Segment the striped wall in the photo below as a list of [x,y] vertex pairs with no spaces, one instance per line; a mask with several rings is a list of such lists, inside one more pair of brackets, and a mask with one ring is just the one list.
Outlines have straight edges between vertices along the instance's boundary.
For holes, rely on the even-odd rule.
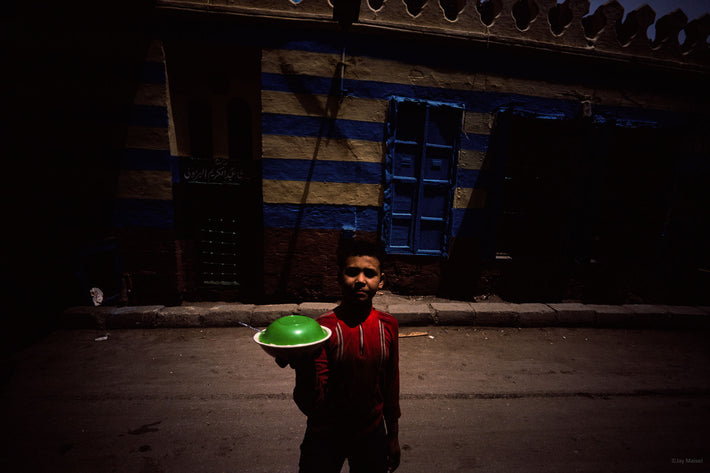
[[[506,76],[479,70],[455,70],[442,66],[440,58],[429,56],[414,57],[364,43],[346,50],[344,78],[337,77],[342,51],[333,39],[274,44],[275,40],[262,50],[261,75],[262,200],[264,235],[264,285],[266,294],[299,293],[329,281],[330,275],[321,275],[311,267],[312,282],[290,277],[304,260],[323,269],[330,262],[312,259],[313,248],[335,248],[340,231],[346,229],[373,237],[379,232],[382,221],[385,165],[385,130],[390,97],[397,96],[457,104],[466,108],[453,203],[451,237],[476,238],[487,230],[488,179],[486,161],[495,113],[510,107],[547,119],[573,118],[579,113],[581,100],[592,100],[595,119],[630,126],[640,123],[671,124],[689,114],[694,105],[662,96],[647,96],[635,91],[600,90],[550,79],[540,80]],[[154,42],[150,47],[129,116],[121,165],[114,221],[116,227],[171,231],[174,227],[173,177],[168,111],[167,79],[161,42]],[[304,230],[295,238],[293,229]],[[431,281],[437,277],[433,268]]]
[[[368,232],[377,232],[383,199],[384,134],[390,95],[417,96],[417,86],[410,86],[408,75],[390,73],[393,62],[364,57],[346,58],[347,66],[343,83],[349,94],[341,100],[329,94],[333,83],[332,76],[340,59],[340,54],[294,50],[264,50],[262,63],[263,171],[264,225],[268,227],[293,227],[337,230],[345,228]],[[460,155],[454,207],[461,214],[468,209],[482,207],[486,196],[475,186],[482,166],[489,132],[490,114],[482,111],[468,111],[465,118],[465,137]],[[350,79],[364,75],[366,80]]]
[[126,125],[126,136],[121,158],[114,223],[115,227],[131,227],[169,229],[173,227],[174,220],[170,148],[168,126],[167,84],[162,46],[161,41],[153,41],[149,47]]
[[[477,236],[481,229],[486,198],[484,162],[495,112],[510,106],[543,117],[554,119],[575,117],[580,111],[580,99],[592,99],[597,120],[613,119],[618,122],[657,123],[676,119],[673,112],[691,110],[692,105],[650,96],[498,76],[491,74],[451,70],[426,65],[426,57],[416,64],[374,56],[375,51],[355,56],[345,55],[345,74],[341,81],[336,74],[342,53],[328,44],[314,42],[289,43],[278,49],[264,49],[262,59],[263,175],[264,224],[266,228],[352,229],[367,232],[378,232],[383,201],[385,121],[390,97],[399,96],[463,104],[466,110],[453,205],[452,236]],[[341,87],[347,91],[342,100],[330,92]]]

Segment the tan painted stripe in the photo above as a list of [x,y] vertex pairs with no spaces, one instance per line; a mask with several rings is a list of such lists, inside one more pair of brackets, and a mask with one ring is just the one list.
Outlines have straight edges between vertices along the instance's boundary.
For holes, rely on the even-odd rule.
[[156,84],[140,83],[137,88],[133,103],[137,105],[166,106],[167,102],[167,93],[165,84]]
[[[666,99],[658,94],[644,94],[626,90],[597,89],[573,84],[571,85],[498,76],[489,74],[474,74],[452,69],[434,69],[421,65],[368,57],[346,57],[345,78],[350,79],[433,87],[450,89],[517,94],[535,97],[571,100],[591,99],[597,105],[666,110],[694,110],[698,105],[689,100],[685,104],[673,98]],[[340,55],[305,51],[265,50],[262,57],[262,71],[267,73],[312,75],[331,78],[340,59]]]
[[118,181],[118,188],[117,197],[125,199],[143,199],[172,200],[172,176],[170,171],[121,170]]
[[470,150],[461,149],[459,152],[458,166],[460,169],[475,170],[480,170],[484,168],[485,158],[486,156],[484,151]]
[[487,196],[486,191],[480,189],[462,188],[456,188],[453,207],[457,208],[480,209],[485,207],[486,198]]
[[362,206],[382,206],[382,187],[378,184],[336,183],[293,181],[269,180],[263,180],[262,187],[264,203],[345,205]]
[[264,113],[277,113],[301,116],[322,117],[372,122],[385,122],[387,113],[388,101],[384,100],[345,97],[342,101],[337,98],[320,95],[302,95],[276,91],[262,91],[262,109]]
[[380,163],[384,161],[384,143],[369,141],[341,139],[321,139],[306,137],[275,135],[263,135],[262,152],[264,158],[281,159],[311,159],[335,161],[364,162]]
[[169,145],[168,128],[158,127],[145,127],[129,126],[126,131],[125,148],[132,148],[158,150],[169,150]]
[[487,135],[491,133],[492,119],[492,115],[487,113],[466,112],[464,117],[463,130],[464,133],[480,134]]
[[332,78],[340,59],[340,55],[295,50],[265,49],[262,52],[262,61],[261,68],[263,73],[298,75],[311,75]]

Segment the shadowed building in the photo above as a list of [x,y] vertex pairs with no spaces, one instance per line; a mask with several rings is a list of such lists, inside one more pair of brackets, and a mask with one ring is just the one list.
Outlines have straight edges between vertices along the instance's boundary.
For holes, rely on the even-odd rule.
[[[104,25],[114,39],[94,44],[96,24],[82,25],[67,47],[91,65],[91,91],[61,105],[96,103],[95,98],[111,96],[95,114],[109,129],[81,159],[106,183],[75,197],[76,203],[94,199],[104,218],[71,226],[67,245],[76,255],[77,294],[95,285],[128,303],[176,303],[184,299],[259,300],[331,300],[337,297],[334,254],[342,239],[357,237],[383,243],[388,288],[401,293],[429,294],[466,299],[493,292],[515,301],[576,299],[609,302],[647,300],[700,302],[707,292],[709,267],[707,198],[709,137],[708,95],[710,15],[689,21],[681,10],[658,19],[648,6],[629,13],[623,23],[623,7],[613,0],[591,13],[586,0],[380,1],[273,0],[231,2],[160,0],[131,6]],[[91,175],[66,174],[70,183],[91,182]],[[649,40],[645,30],[655,22],[658,37]],[[72,142],[62,149],[76,161]]]

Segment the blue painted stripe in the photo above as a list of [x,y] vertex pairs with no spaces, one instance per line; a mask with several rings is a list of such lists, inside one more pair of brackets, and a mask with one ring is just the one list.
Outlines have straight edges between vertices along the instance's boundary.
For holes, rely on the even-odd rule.
[[[513,62],[507,54],[501,54],[494,49],[476,52],[476,60],[464,61],[460,59],[471,55],[470,50],[449,45],[421,44],[414,48],[405,40],[391,39],[387,41],[382,41],[375,37],[357,37],[357,40],[344,42],[342,38],[329,33],[320,32],[320,34],[298,34],[282,41],[278,48],[289,50],[303,50],[313,52],[331,54],[340,54],[340,48],[344,45],[347,56],[356,57],[368,57],[418,65],[435,69],[449,69],[453,63],[459,71],[473,74],[489,74],[502,77],[517,77],[524,80],[531,81],[576,84],[579,79],[579,68],[544,67],[536,55],[516,55]],[[639,112],[644,113],[645,118],[636,118],[632,120],[656,122],[661,123],[665,126],[682,125],[686,123],[688,118],[686,113],[660,110],[647,110],[639,108]],[[534,105],[536,112],[544,113],[545,104],[529,104],[524,97],[512,94],[498,94],[504,103],[497,106],[483,103],[481,111],[488,112],[493,111],[502,106],[508,107],[518,102],[523,107]],[[593,112],[604,114],[609,113],[612,117],[633,109],[629,107],[602,107],[605,109]],[[475,100],[465,99],[468,110],[477,110]],[[577,113],[579,105],[576,100],[571,100],[572,114]],[[415,94],[420,95],[419,87],[406,87],[411,90],[416,90]],[[553,103],[560,101],[553,99],[541,99]],[[299,41],[293,41],[294,37],[304,38]],[[290,34],[285,29],[281,35]],[[568,118],[574,116],[565,112]]]
[[161,62],[145,62],[142,67],[141,74],[141,82],[145,83],[154,84],[165,84],[166,82],[165,65]]
[[174,227],[174,208],[172,200],[138,199],[117,199],[115,205],[113,220],[114,227],[140,227],[149,228],[170,229]]
[[317,117],[298,116],[266,113],[262,115],[262,133],[264,134],[312,137],[333,138],[337,139],[342,138],[382,142],[384,138],[384,123],[377,123],[349,120],[330,120]]
[[345,228],[353,228],[360,231],[370,231],[374,232],[378,230],[380,207],[367,207],[324,205],[264,204],[263,211],[264,227],[269,228],[325,229],[332,230],[339,230]]
[[132,105],[129,113],[128,124],[134,126],[157,127],[168,127],[168,114],[167,107],[163,106],[139,105]]
[[[364,207],[320,205],[264,204],[264,226],[276,228],[342,229],[349,226],[364,231],[378,231],[379,225],[380,207]],[[480,238],[486,235],[487,230],[486,223],[487,209],[453,209],[452,222],[452,235]],[[286,160],[266,159],[264,173],[264,179],[280,179],[299,180],[307,172],[310,161],[294,162],[299,160]],[[467,188],[480,188],[481,178],[485,173],[477,170],[460,170],[457,176],[457,186]],[[322,169],[325,175],[339,168],[338,164],[354,164],[352,163],[333,163],[335,167],[330,167],[330,162],[317,162],[316,165],[326,164],[327,168]],[[333,176],[329,182],[356,182],[347,177]],[[367,166],[372,177],[381,171],[381,165]],[[373,167],[379,168],[372,175]],[[323,179],[314,177],[314,181],[327,179]],[[322,171],[314,172],[314,176]]]
[[121,169],[144,170],[150,170],[169,171],[171,168],[171,158],[169,150],[156,150],[127,148],[123,150]]
[[381,163],[354,162],[287,159],[262,159],[262,167],[263,179],[276,180],[286,180],[347,183],[380,184],[383,180],[383,169]]
[[479,188],[482,183],[481,174],[483,173],[479,170],[463,169],[459,168],[457,172],[456,181],[456,186],[462,188]]
[[460,145],[461,149],[473,150],[478,151],[485,151],[488,149],[489,139],[489,135],[468,133],[469,134],[462,134],[461,139]]
[[[434,69],[449,68],[454,63],[458,70],[476,74],[483,73],[543,82],[550,80],[561,83],[577,83],[580,69],[573,67],[564,70],[557,67],[541,67],[539,58],[535,55],[516,55],[514,61],[510,60],[510,55],[502,54],[496,49],[476,52],[474,60],[461,60],[472,55],[469,47],[453,47],[449,44],[422,44],[413,49],[407,40],[390,39],[383,41],[379,38],[348,33],[347,38],[342,32],[305,30],[301,28],[282,28],[278,32],[244,25],[239,28],[233,28],[226,22],[223,26],[192,20],[178,20],[168,28],[165,24],[158,27],[161,37],[182,39],[189,38],[199,39],[212,38],[232,44],[249,45],[260,48],[309,51],[338,55],[344,45],[348,57],[371,57],[426,66]],[[434,100],[456,100],[456,96],[463,97],[467,110],[490,113],[500,108],[513,106],[532,107],[531,111],[543,114],[550,111],[550,105],[564,112],[567,117],[576,115],[579,105],[576,100],[567,101],[488,92],[449,91],[442,97],[441,89],[434,89],[430,92],[440,98]],[[646,120],[668,125],[684,125],[688,119],[688,114],[683,112],[645,110]],[[425,98],[424,88],[392,84],[382,84],[377,96],[402,95]],[[290,90],[297,92],[297,88],[276,88],[273,81],[283,81],[265,73],[262,77],[265,90]],[[604,107],[593,113],[609,113],[622,119],[629,107]],[[318,93],[328,93],[331,79],[319,78],[324,84]],[[348,79],[345,87],[353,90],[352,94],[360,93]]]
[[[580,105],[575,101],[545,98],[513,94],[492,92],[470,91],[384,82],[346,79],[343,84],[349,95],[358,98],[366,98],[387,100],[394,96],[459,104],[463,104],[469,112],[490,113],[504,107],[515,105],[519,105],[523,108],[530,107],[538,108],[545,111],[573,109],[576,114]],[[328,78],[303,75],[286,75],[271,73],[262,73],[262,89],[267,90],[298,93],[327,95],[331,89],[332,80]]]
[[[303,75],[287,75],[272,73],[262,73],[261,80],[261,85],[263,90],[277,91],[282,92],[290,92],[298,94],[304,94],[327,95],[331,90],[333,86],[333,80],[328,78]],[[339,87],[339,81],[337,85]]]
[[177,184],[182,182],[182,177],[180,173],[180,158],[174,155],[170,155],[170,167],[172,176],[171,178],[173,184]]
[[[339,230],[345,228],[353,228],[360,231],[370,231],[375,232],[379,230],[381,209],[377,207],[333,206],[327,205],[265,204],[263,209],[264,227],[269,228],[290,228]],[[483,239],[487,237],[490,232],[488,224],[490,212],[486,209],[453,209],[452,216],[452,236],[458,236]]]
[[[556,116],[563,118],[573,118],[578,115],[580,106],[578,100],[569,100],[531,96],[519,94],[462,90],[372,81],[362,81],[351,79],[345,79],[344,86],[350,97],[388,100],[394,96],[459,104],[465,105],[466,111],[480,113],[493,113],[499,110],[511,108],[525,111],[533,115]],[[667,126],[678,125],[687,121],[687,114],[672,111],[643,109],[618,106],[595,106],[592,111],[606,120],[617,121],[629,127],[629,121],[657,123]],[[328,78],[303,75],[286,75],[271,73],[262,73],[262,89],[307,94],[327,95],[332,88],[332,80]]]
[[687,113],[659,110],[634,108],[615,106],[593,105],[592,108],[593,117],[599,122],[613,123],[619,126],[626,127],[636,128],[644,125],[653,127],[660,126],[676,126],[686,124],[689,117]]

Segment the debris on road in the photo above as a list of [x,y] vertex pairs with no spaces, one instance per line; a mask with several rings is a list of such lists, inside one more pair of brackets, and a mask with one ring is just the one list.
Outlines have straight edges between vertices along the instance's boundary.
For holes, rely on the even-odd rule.
[[429,332],[412,332],[408,333],[401,333],[399,334],[399,338],[407,338],[414,337],[427,336]]

